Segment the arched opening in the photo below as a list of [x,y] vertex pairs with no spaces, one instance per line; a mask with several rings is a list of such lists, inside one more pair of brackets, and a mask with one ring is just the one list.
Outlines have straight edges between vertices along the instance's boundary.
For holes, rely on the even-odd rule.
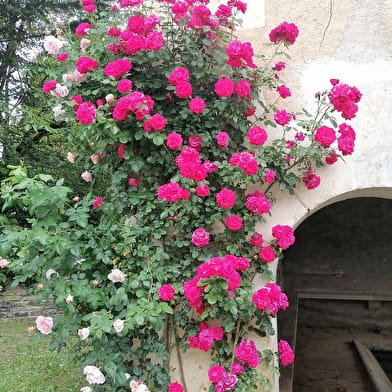
[[359,197],[337,202],[321,209],[301,223],[295,232],[297,241],[286,253],[278,269],[278,281],[288,296],[292,307],[278,315],[279,339],[286,339],[296,350],[295,364],[283,369],[280,382],[280,392],[364,391],[378,391],[366,369],[366,359],[362,358],[354,341],[358,342],[376,358],[386,375],[390,374],[392,356],[392,200],[374,197]]

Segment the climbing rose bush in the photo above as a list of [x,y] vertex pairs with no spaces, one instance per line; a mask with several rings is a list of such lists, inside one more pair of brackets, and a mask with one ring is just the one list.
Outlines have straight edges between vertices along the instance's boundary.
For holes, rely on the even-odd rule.
[[[287,342],[281,341],[276,352],[263,348],[254,339],[254,334],[275,334],[270,320],[289,306],[289,300],[268,267],[296,241],[293,229],[284,221],[267,230],[265,225],[280,191],[293,192],[297,185],[313,190],[322,181],[316,170],[325,163],[331,164],[354,151],[355,131],[347,122],[356,115],[361,94],[356,88],[332,78],[330,91],[316,93],[316,110],[314,115],[305,110],[292,113],[286,106],[287,99],[295,93],[283,82],[286,65],[281,53],[294,43],[300,31],[294,23],[283,22],[269,33],[271,53],[255,55],[251,42],[243,42],[235,36],[237,21],[246,10],[246,4],[239,0],[230,0],[213,12],[208,8],[208,1],[122,0],[108,8],[91,0],[81,0],[85,20],[72,29],[65,29],[60,37],[44,40],[50,57],[47,80],[43,83],[41,99],[45,98],[74,148],[63,158],[81,168],[80,179],[87,192],[77,194],[62,183],[42,174],[31,179],[23,167],[14,167],[2,186],[4,212],[15,209],[29,216],[21,228],[6,224],[0,237],[2,269],[10,268],[15,276],[15,282],[35,281],[33,288],[39,301],[52,297],[62,316],[41,315],[36,322],[39,333],[53,336],[52,347],[61,347],[69,337],[77,337],[75,350],[83,364],[87,384],[82,391],[160,391],[179,392],[190,390],[183,375],[182,355],[175,373],[170,353],[199,349],[211,354],[211,364],[205,375],[211,382],[210,391],[251,392],[270,383],[263,373],[266,366],[289,365],[295,357]],[[253,287],[255,276],[263,276],[266,283],[261,287]],[[262,100],[263,95],[271,97],[271,102]]]

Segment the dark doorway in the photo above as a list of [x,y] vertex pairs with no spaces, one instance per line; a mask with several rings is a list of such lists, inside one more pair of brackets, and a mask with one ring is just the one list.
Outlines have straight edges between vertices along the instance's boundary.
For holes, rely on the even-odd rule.
[[286,251],[285,256],[279,267],[278,276],[279,283],[287,294],[291,305],[287,310],[278,315],[279,338],[287,340],[295,348],[296,358],[294,365],[283,369],[280,384],[280,392],[311,392],[344,391],[361,392],[374,391],[365,368],[352,342],[356,340],[385,345],[392,344],[392,200],[377,198],[355,198],[336,203],[324,208],[308,218],[295,231],[296,243]]

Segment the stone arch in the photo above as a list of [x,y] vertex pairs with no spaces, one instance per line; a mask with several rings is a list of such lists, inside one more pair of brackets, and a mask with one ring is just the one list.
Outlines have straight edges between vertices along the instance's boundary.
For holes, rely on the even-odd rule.
[[[325,197],[319,197],[318,202],[311,204],[311,208],[306,205],[300,197],[295,197],[299,203],[301,208],[287,210],[285,216],[281,215],[280,219],[292,225],[298,231],[310,221],[315,222],[314,218],[318,212],[325,214],[325,211],[333,211],[338,206],[348,205],[354,203],[358,205],[365,200],[369,207],[371,202],[378,205],[384,200],[388,206],[392,206],[392,187],[387,187],[380,186],[376,187],[365,187],[349,190],[342,193],[338,193],[331,197],[326,197],[334,191],[329,189],[325,193]],[[278,317],[281,321],[278,326],[280,338],[285,338],[292,333],[291,338],[295,343],[298,314],[298,296],[295,299],[291,298],[291,307],[282,314],[282,318]],[[283,369],[279,390],[282,392],[292,392],[293,367]],[[284,262],[277,266],[278,284],[289,287],[291,283],[287,281],[287,277],[284,273],[284,268],[281,267]],[[362,294],[363,298],[357,293],[352,293],[352,299],[366,301],[366,289]],[[350,299],[350,295],[346,298],[340,297],[337,289],[336,298],[346,300]],[[388,207],[390,212],[388,216],[392,218],[392,208]],[[390,293],[386,293],[386,296],[390,295],[392,301],[392,289]],[[391,226],[392,228],[392,219],[388,218]],[[295,246],[301,247],[301,243],[297,243]],[[290,249],[286,253],[289,258]],[[327,299],[329,294],[324,293]],[[372,306],[369,301],[368,306]],[[381,286],[380,291],[384,290]],[[387,297],[383,298],[386,302]],[[293,290],[290,287],[288,291]],[[319,298],[323,298],[322,294]],[[292,262],[296,261],[291,259]],[[386,211],[384,206],[384,212]]]

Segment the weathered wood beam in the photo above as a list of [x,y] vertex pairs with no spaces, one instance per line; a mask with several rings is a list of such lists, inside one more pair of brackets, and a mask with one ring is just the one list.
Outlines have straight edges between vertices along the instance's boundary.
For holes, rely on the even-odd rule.
[[372,383],[375,387],[375,391],[380,392],[392,392],[392,382],[391,382],[381,366],[370,350],[363,345],[358,341],[354,339],[353,342],[369,375]]

